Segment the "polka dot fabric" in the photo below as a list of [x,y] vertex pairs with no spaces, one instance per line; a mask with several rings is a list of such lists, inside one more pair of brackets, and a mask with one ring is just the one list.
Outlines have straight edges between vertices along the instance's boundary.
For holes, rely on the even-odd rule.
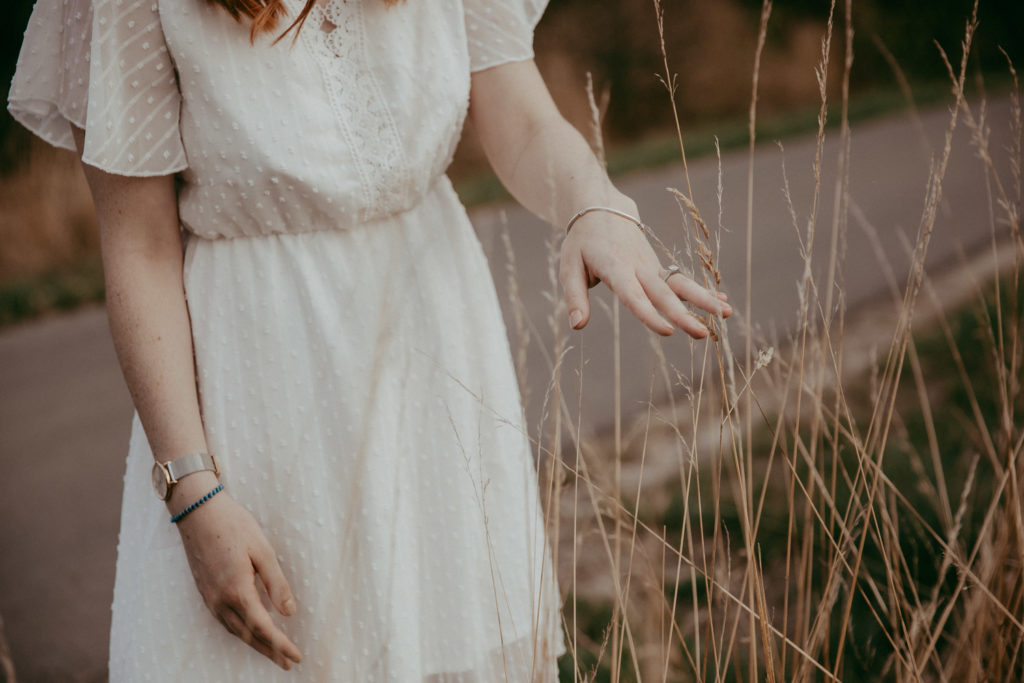
[[533,58],[533,32],[547,4],[547,0],[464,0],[464,8],[471,69],[477,71],[510,62]]
[[87,115],[92,24],[92,10],[90,0],[76,0],[72,2],[41,2],[36,5],[26,31],[24,45],[20,53],[9,97],[9,110],[13,117],[34,133],[53,145],[66,149],[75,149],[70,124],[84,129]]
[[186,280],[205,426],[211,449],[218,455],[225,489],[256,516],[274,546],[301,610],[282,624],[303,650],[305,663],[287,675],[220,629],[192,587],[177,533],[146,479],[153,459],[136,424],[126,474],[114,607],[111,660],[111,681],[428,681],[446,683],[554,681],[553,657],[561,652],[555,584],[507,341],[485,259],[447,180],[441,177],[417,210],[354,229],[188,242]]
[[[141,423],[133,424],[125,479],[111,634],[110,681],[491,683],[557,680],[555,660],[564,651],[554,578],[532,460],[500,309],[480,245],[444,173],[466,114],[471,69],[529,57],[533,25],[543,7],[496,0],[409,0],[388,9],[380,0],[322,0],[297,39],[249,41],[248,28],[205,0],[40,0],[33,15],[9,100],[12,114],[54,145],[72,146],[70,125],[86,128],[85,162],[122,175],[178,174],[179,214],[186,237],[185,282],[204,425],[227,491],[259,519],[295,592],[300,612],[279,622],[303,651],[304,663],[287,674],[225,631],[206,609],[192,581],[178,535],[148,482],[152,458]],[[293,15],[303,0],[286,0]]]
[[133,176],[164,175],[185,169],[187,161],[179,130],[180,96],[171,59],[163,39],[155,0],[46,0],[37,4],[30,21],[9,98],[9,110],[17,120],[52,144],[72,150],[71,124],[87,131],[83,161],[111,173]]

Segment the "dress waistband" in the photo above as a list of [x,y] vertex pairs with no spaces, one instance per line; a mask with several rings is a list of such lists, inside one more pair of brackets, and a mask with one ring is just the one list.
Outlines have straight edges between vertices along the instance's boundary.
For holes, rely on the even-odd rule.
[[[370,229],[377,225],[400,219],[416,211],[433,198],[447,196],[458,202],[458,198],[448,177],[444,174],[439,174],[427,187],[423,194],[408,206],[400,210],[363,220],[350,218],[347,212],[339,211],[329,218],[337,219],[330,222],[315,219],[311,216],[306,220],[299,220],[281,229],[275,229],[265,224],[243,226],[237,223],[232,226],[238,229],[238,234],[204,233],[191,228],[183,222],[180,228],[189,240],[195,239],[204,241],[245,240],[324,232],[344,231]],[[246,231],[248,227],[252,232]]]

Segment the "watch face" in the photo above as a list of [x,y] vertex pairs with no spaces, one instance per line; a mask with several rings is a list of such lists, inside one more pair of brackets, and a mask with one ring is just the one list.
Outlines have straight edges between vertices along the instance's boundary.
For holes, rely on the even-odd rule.
[[166,499],[166,497],[168,486],[168,480],[166,471],[159,463],[155,463],[152,470],[152,482],[158,496],[162,499]]

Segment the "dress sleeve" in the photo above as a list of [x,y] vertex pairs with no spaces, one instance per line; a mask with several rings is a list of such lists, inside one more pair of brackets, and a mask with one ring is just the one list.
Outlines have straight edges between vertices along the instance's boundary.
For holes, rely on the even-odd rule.
[[82,162],[111,173],[130,176],[169,175],[188,167],[179,129],[181,98],[173,65],[164,40],[156,0],[38,0],[25,35],[9,97],[8,108],[13,117],[32,132],[55,146],[75,150],[71,125],[86,130]]
[[547,0],[465,0],[463,3],[471,71],[477,71],[506,63],[533,58],[533,31],[547,4]]

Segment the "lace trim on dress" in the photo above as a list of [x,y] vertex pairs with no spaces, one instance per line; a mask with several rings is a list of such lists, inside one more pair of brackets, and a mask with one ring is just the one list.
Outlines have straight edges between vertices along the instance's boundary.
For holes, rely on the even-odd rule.
[[[377,78],[369,66],[363,3],[340,0],[326,0],[315,5],[307,20],[308,43],[312,48],[323,74],[330,103],[337,115],[338,123],[354,156],[364,201],[361,219],[365,221],[402,210],[406,203],[406,188],[411,186],[412,173],[404,152],[400,135]],[[356,137],[352,131],[360,131],[362,136]]]

